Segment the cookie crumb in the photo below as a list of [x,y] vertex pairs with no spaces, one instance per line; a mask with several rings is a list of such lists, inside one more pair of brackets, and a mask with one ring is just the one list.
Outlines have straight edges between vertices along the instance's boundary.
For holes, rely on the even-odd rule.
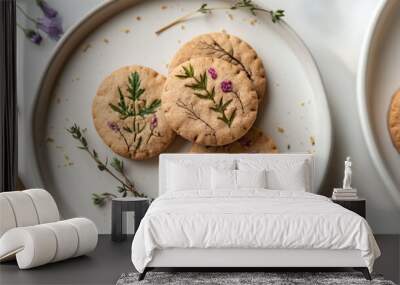
[[82,52],[84,52],[84,53],[88,51],[88,49],[90,49],[92,47],[90,43],[87,44],[83,47]]
[[221,32],[225,34],[227,34],[227,31],[224,29],[222,29]]
[[122,33],[123,32],[127,34],[130,33],[130,29],[128,28],[124,28],[126,29],[122,29]]
[[103,42],[107,44],[109,43],[109,40],[106,38],[105,39],[104,37]]
[[54,141],[54,139],[50,137],[49,136],[46,140],[47,143],[53,143]]
[[234,16],[231,14],[229,13],[227,14],[229,19],[232,20],[234,20]]
[[136,19],[137,21],[141,21],[142,17],[141,19],[141,16],[137,16]]
[[277,127],[277,131],[280,133],[284,133],[285,131],[285,129],[281,127]]
[[163,5],[159,8],[161,8],[161,10],[166,10],[168,7],[165,5]]
[[310,136],[310,142],[312,146],[315,146],[315,138],[312,136]]
[[254,19],[250,20],[250,25],[254,26],[257,22],[257,19]]
[[291,145],[289,143],[287,146],[288,151],[289,150],[291,149]]

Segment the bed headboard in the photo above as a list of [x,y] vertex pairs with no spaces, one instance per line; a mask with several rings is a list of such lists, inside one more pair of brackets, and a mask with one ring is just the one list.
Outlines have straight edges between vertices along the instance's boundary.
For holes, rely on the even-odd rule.
[[175,154],[168,153],[159,155],[159,195],[163,194],[166,190],[167,180],[167,166],[169,161],[182,161],[187,160],[191,162],[205,162],[212,165],[213,161],[224,160],[230,160],[234,161],[238,159],[267,159],[272,161],[279,161],[281,160],[298,162],[301,161],[307,161],[310,169],[309,173],[310,177],[309,177],[311,192],[315,193],[319,189],[315,189],[315,164],[314,159],[312,154],[305,153],[295,154],[191,154],[185,153]]

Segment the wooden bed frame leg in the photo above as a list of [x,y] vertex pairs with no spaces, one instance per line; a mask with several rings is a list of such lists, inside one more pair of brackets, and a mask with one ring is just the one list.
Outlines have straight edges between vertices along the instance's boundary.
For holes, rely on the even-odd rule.
[[138,281],[142,281],[145,277],[147,272],[148,272],[148,268],[146,267],[143,272],[139,274]]
[[362,272],[366,280],[372,280],[371,276],[367,267],[358,267],[353,269],[356,269],[354,270],[360,271]]

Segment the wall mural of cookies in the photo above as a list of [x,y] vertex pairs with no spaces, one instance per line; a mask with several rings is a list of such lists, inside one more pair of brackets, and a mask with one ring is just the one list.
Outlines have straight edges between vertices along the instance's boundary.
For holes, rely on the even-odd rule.
[[[44,185],[51,190],[60,202],[60,211],[66,216],[86,216],[94,220],[104,234],[109,232],[110,201],[115,197],[158,197],[158,156],[163,153],[250,153],[307,152],[315,154],[321,168],[316,184],[320,183],[327,167],[331,143],[329,135],[331,124],[325,93],[315,64],[301,40],[288,26],[278,24],[277,14],[254,15],[244,8],[231,10],[228,2],[213,3],[206,7],[196,1],[180,1],[161,10],[158,1],[113,1],[102,6],[99,11],[107,11],[114,6],[115,15],[106,19],[97,11],[91,19],[97,23],[92,30],[86,29],[88,22],[84,20],[72,33],[81,37],[71,45],[60,46],[51,70],[56,78],[47,73],[39,101],[46,114],[35,113],[35,129],[40,129],[34,143],[43,154],[39,155],[38,168]],[[216,10],[213,14],[198,13],[193,17],[165,29],[161,27],[189,11],[206,10],[225,6],[227,11]],[[224,13],[232,14],[232,19]],[[66,42],[72,41],[68,35]]]

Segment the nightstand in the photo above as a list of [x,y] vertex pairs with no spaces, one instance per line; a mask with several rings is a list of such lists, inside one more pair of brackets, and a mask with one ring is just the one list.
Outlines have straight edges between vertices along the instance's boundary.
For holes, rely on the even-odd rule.
[[366,218],[366,199],[360,198],[352,200],[350,200],[331,199],[334,203],[338,204],[347,209],[356,213],[364,218]]
[[134,212],[135,220],[134,224],[136,232],[142,219],[144,216],[150,204],[150,198],[130,197],[124,198],[116,198],[112,199],[112,230],[111,228],[112,236],[112,241],[124,241],[127,237],[126,233],[123,233],[124,227],[124,220],[123,218],[124,212]]

